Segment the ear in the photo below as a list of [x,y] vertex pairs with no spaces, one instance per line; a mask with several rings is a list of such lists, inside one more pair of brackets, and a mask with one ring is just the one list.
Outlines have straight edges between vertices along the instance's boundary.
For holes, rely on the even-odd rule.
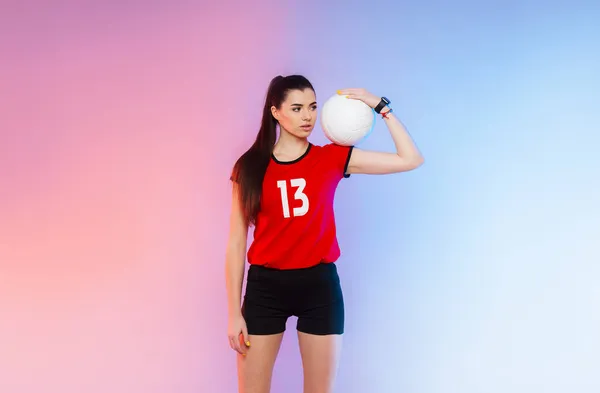
[[274,118],[278,121],[280,120],[279,112],[275,106],[271,106],[271,112]]

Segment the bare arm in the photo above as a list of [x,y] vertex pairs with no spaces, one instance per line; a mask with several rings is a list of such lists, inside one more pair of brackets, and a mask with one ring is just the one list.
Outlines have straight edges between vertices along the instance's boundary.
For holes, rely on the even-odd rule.
[[232,205],[231,204],[230,225],[229,238],[226,251],[225,273],[228,304],[228,313],[230,317],[241,315],[241,295],[245,264],[248,228],[247,224],[244,222],[237,183],[233,182]]
[[[423,158],[403,124],[397,119],[393,113],[388,113],[385,121],[394,142],[396,149],[396,153],[369,151],[354,148],[349,163],[347,173],[380,174],[387,174],[408,171],[418,168],[424,162]],[[382,114],[390,109],[386,107],[382,110]]]
[[[409,171],[417,168],[424,162],[423,158],[403,124],[396,117],[393,113],[388,113],[385,122],[394,142],[396,149],[396,153],[392,153],[373,151],[367,151],[356,148],[353,149],[350,160],[348,164],[347,173],[380,174],[388,174]],[[339,94],[346,95],[348,98],[361,100],[374,109],[379,103],[381,98],[363,89],[345,89],[337,92]],[[390,108],[386,107],[381,110],[381,113],[389,112]]]

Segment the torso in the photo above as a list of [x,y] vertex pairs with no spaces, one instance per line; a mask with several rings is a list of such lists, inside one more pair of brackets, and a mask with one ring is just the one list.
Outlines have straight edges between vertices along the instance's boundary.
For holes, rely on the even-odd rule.
[[273,156],[268,166],[263,183],[261,209],[257,217],[253,243],[248,252],[248,263],[280,269],[293,269],[310,267],[322,262],[334,262],[340,257],[340,250],[337,240],[333,205],[336,188],[344,173],[351,148],[334,145],[318,146],[311,144],[303,155],[294,161],[286,162],[279,161]]

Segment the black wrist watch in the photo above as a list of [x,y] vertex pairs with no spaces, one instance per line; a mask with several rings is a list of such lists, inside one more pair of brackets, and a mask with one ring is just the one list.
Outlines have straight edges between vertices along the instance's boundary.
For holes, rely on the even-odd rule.
[[383,108],[391,103],[391,102],[388,98],[384,97],[382,97],[380,103],[374,108],[375,112],[379,114]]

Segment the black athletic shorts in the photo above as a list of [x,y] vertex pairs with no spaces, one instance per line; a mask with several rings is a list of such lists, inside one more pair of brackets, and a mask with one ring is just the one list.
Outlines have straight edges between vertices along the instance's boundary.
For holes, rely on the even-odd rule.
[[291,316],[297,316],[297,330],[305,333],[319,335],[342,334],[344,330],[344,305],[341,287],[336,265],[332,263],[321,263],[313,267],[301,269],[281,270],[255,265],[251,265],[248,271],[246,290],[242,307],[242,314],[245,318],[249,335],[264,335],[281,333],[285,331],[287,319]]

